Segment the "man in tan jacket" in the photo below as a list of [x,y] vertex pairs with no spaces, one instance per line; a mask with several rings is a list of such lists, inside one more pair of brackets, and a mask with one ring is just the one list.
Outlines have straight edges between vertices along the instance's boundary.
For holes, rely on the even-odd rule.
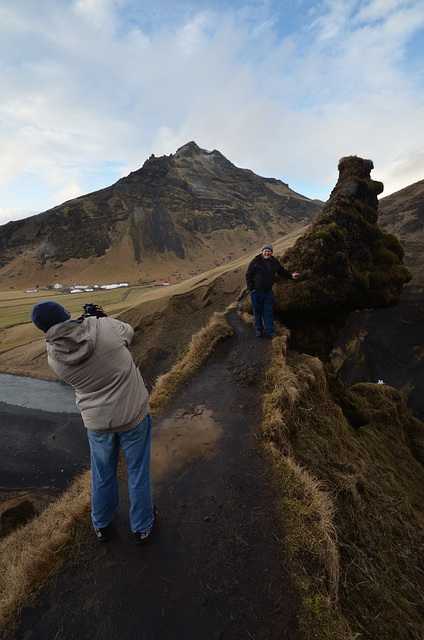
[[46,333],[48,364],[60,378],[74,387],[78,406],[87,431],[90,448],[92,475],[92,521],[98,540],[104,542],[110,537],[112,521],[119,502],[117,470],[120,447],[124,452],[127,466],[130,503],[130,524],[137,544],[144,544],[150,537],[154,521],[150,475],[151,439],[151,428],[152,422],[148,403],[149,395],[140,372],[127,348],[134,334],[132,326],[101,314],[105,317],[90,316],[73,320],[66,309],[54,301],[40,301],[31,310],[31,319],[36,326]]

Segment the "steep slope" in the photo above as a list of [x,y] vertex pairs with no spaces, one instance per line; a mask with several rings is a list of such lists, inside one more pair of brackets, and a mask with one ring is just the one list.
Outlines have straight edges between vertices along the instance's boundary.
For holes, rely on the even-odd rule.
[[[368,383],[356,385],[349,390],[351,402],[362,409],[362,425],[351,419],[352,413],[340,412],[340,395],[335,392],[330,368],[314,357],[289,351],[283,337],[273,342],[274,356],[267,377],[265,405],[265,442],[274,465],[277,500],[282,519],[290,529],[290,558],[304,590],[304,605],[310,613],[307,638],[354,638],[366,640],[422,640],[424,631],[424,498],[424,424],[411,416],[398,392],[389,386]],[[330,626],[341,612],[351,633],[331,633]]]
[[276,179],[259,177],[250,170],[237,168],[218,151],[207,151],[190,142],[171,155],[158,158],[152,155],[141,168],[107,188],[70,201],[38,215],[0,227],[0,287],[32,286],[58,283],[65,284],[84,279],[86,284],[97,284],[107,281],[129,280],[136,282],[185,277],[196,274],[240,256],[266,240],[278,238],[311,222],[321,210],[320,205],[294,192],[284,183]]
[[424,313],[423,300],[424,276],[424,181],[421,181],[380,200],[379,207],[379,222],[382,227],[399,238],[405,250],[405,263],[411,270],[413,277],[412,281],[406,285],[398,306],[385,311],[377,310],[362,311],[351,315],[336,344],[333,360],[341,378],[349,386],[358,382],[374,382],[381,380],[399,390],[409,406],[422,421],[424,417],[424,392],[423,388],[424,370],[423,346],[424,342]]

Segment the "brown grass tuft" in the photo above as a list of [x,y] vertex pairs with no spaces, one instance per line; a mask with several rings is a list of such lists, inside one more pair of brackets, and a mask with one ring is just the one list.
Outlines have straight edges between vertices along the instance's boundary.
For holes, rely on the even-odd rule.
[[153,416],[157,417],[165,406],[171,399],[180,385],[188,380],[204,363],[209,356],[213,351],[216,345],[221,339],[232,335],[233,331],[224,314],[216,312],[211,318],[207,326],[200,330],[197,334],[193,336],[190,346],[173,368],[168,373],[164,374],[158,378],[151,395],[150,402],[151,411]]
[[65,493],[55,501],[49,504],[43,512],[26,525],[12,533],[6,538],[0,541],[0,620],[3,624],[15,607],[19,605],[30,592],[44,583],[55,570],[60,549],[69,541],[71,529],[86,515],[90,507],[91,472],[86,472],[77,478]]

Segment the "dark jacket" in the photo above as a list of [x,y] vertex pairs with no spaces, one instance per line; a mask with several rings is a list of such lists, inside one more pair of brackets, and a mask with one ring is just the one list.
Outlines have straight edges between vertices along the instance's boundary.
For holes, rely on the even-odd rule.
[[267,291],[271,290],[275,280],[275,274],[277,273],[281,276],[288,279],[292,279],[292,275],[284,268],[276,258],[272,256],[267,260],[259,253],[250,263],[246,275],[246,280],[247,286],[250,291],[257,290]]

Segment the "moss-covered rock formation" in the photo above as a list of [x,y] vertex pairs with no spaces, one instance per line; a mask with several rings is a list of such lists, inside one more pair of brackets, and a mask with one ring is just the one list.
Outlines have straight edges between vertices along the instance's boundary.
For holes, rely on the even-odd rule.
[[274,288],[276,296],[276,316],[292,331],[292,347],[327,358],[338,332],[351,312],[358,309],[383,308],[395,305],[399,302],[404,284],[412,278],[411,273],[403,263],[404,249],[395,236],[384,231],[377,225],[378,209],[377,197],[383,190],[383,184],[371,179],[372,161],[350,156],[341,159],[339,163],[339,179],[321,213],[304,234],[285,255],[282,263],[291,271],[297,270],[301,275],[297,282],[284,281],[276,284]]
[[379,224],[383,229],[399,238],[405,250],[404,262],[413,273],[413,280],[405,286],[400,303],[389,309],[384,309],[359,311],[350,315],[344,328],[338,337],[332,356],[334,366],[344,383],[350,386],[358,382],[375,382],[379,379],[401,391],[409,407],[420,420],[424,421],[424,395],[422,382],[424,378],[424,309],[423,304],[424,282],[424,179],[418,182],[379,200]]

